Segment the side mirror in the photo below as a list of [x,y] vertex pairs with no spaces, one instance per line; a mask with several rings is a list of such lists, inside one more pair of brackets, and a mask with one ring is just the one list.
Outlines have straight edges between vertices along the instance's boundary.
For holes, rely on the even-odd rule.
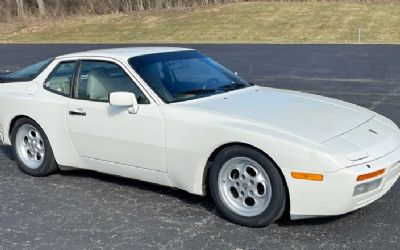
[[111,92],[109,96],[109,104],[112,106],[121,107],[125,107],[129,108],[128,112],[135,115],[138,111],[139,107],[135,94],[128,92]]

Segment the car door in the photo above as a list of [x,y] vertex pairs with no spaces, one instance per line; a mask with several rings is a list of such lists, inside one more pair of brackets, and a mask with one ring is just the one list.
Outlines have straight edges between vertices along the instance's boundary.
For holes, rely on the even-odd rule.
[[[129,166],[166,172],[165,139],[164,117],[158,105],[150,100],[117,62],[106,61],[82,60],[80,64],[75,82],[74,93],[67,110],[67,123],[72,142],[78,154],[82,157],[105,162],[121,164]],[[108,101],[109,93],[119,91],[127,91],[135,94],[140,108],[136,114],[129,113],[128,108],[111,106]]]

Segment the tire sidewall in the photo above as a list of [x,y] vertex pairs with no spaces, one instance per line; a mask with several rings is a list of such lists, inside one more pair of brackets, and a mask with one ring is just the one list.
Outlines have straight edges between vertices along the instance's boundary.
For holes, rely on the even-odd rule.
[[[55,171],[54,167],[55,162],[52,149],[50,145],[49,141],[45,133],[41,127],[34,121],[30,119],[26,118],[22,118],[17,120],[12,130],[11,135],[11,139],[14,156],[17,162],[18,166],[23,172],[33,176],[45,176],[51,174]],[[43,140],[45,149],[45,155],[44,160],[40,166],[36,169],[32,169],[26,166],[20,158],[17,152],[16,143],[16,137],[18,130],[24,125],[30,125],[38,130]]]
[[[216,157],[209,172],[209,186],[211,195],[217,207],[224,217],[233,222],[241,225],[253,227],[261,227],[269,225],[278,219],[282,214],[284,210],[286,202],[286,190],[281,176],[275,165],[271,160],[261,153],[254,149],[242,146],[232,146],[221,151]],[[272,194],[270,202],[267,208],[259,215],[249,217],[238,215],[227,207],[220,197],[218,185],[218,177],[221,169],[225,162],[235,157],[247,157],[255,161],[262,166],[268,176],[269,177],[272,189]]]

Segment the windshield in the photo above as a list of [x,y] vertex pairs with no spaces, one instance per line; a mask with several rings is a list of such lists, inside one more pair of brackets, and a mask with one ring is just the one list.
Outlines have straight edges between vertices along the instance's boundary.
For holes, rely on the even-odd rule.
[[32,80],[38,76],[52,61],[53,60],[52,58],[37,63],[29,66],[25,68],[19,70],[11,74],[5,76],[3,80],[10,81],[28,81]]
[[163,53],[147,55],[132,58],[128,61],[134,69],[164,101],[168,103],[194,99],[226,92],[251,86],[250,84],[216,62],[196,51],[184,51]]

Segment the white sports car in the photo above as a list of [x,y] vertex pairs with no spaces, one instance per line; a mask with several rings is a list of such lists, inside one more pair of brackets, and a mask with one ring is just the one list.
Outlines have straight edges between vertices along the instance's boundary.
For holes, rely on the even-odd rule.
[[178,188],[200,196],[210,193],[221,214],[235,223],[253,227],[265,226],[277,220],[286,209],[294,219],[343,214],[367,205],[384,195],[394,185],[400,174],[400,130],[391,120],[366,109],[341,101],[316,95],[256,86],[244,80],[211,59],[192,49],[157,47],[142,47],[91,51],[66,55],[44,61],[3,77],[0,86],[0,141],[13,147],[18,165],[23,172],[35,176],[45,176],[56,172],[75,168],[88,169]]

